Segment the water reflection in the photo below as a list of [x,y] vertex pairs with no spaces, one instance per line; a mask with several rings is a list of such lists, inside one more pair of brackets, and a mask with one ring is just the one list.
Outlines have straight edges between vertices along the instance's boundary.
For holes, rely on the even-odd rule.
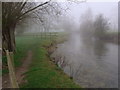
[[98,87],[107,88],[114,88],[118,87],[118,57],[118,46],[113,44],[107,44],[104,42],[96,40],[88,39],[82,39],[78,33],[73,33],[75,34],[71,34],[69,40],[63,44],[58,45],[58,49],[53,53],[52,57],[54,57],[58,64],[64,71],[66,73],[71,77],[72,77],[75,82],[83,86],[83,87],[94,88],[100,88]]
[[105,55],[107,51],[107,50],[106,46],[104,42],[100,40],[96,40],[94,43],[94,53],[96,57],[100,60],[102,59],[102,56],[106,56]]

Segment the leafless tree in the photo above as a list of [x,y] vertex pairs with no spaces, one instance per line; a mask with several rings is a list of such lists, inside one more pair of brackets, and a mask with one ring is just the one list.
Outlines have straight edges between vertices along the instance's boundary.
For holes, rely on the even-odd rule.
[[16,25],[18,25],[22,23],[28,18],[33,18],[37,21],[39,21],[44,25],[46,25],[45,21],[47,21],[47,19],[48,15],[55,16],[60,13],[60,11],[57,6],[58,4],[54,3],[56,2],[51,2],[51,0],[44,2],[40,2],[36,4],[35,2],[26,2],[28,1],[22,2],[3,2],[2,5],[2,30],[3,34],[2,32],[3,48],[4,50],[15,51],[15,31]]

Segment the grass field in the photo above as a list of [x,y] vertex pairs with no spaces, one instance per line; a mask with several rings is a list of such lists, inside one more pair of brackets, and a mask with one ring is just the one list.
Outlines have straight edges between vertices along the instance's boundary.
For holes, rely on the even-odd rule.
[[25,79],[27,82],[22,84],[20,87],[23,88],[80,88],[80,86],[74,83],[73,80],[70,79],[68,75],[67,75],[58,67],[51,61],[49,59],[46,54],[47,54],[47,50],[42,46],[45,45],[50,45],[52,42],[53,41],[47,38],[45,40],[44,38],[42,39],[39,37],[26,36],[28,37],[23,36],[25,37],[17,37],[16,40],[16,45],[17,51],[14,57],[15,66],[17,67],[21,66],[22,62],[21,64],[21,59],[26,56],[27,53],[30,49],[33,53],[33,55],[32,62],[29,68],[28,72],[24,73],[25,77],[24,81]]

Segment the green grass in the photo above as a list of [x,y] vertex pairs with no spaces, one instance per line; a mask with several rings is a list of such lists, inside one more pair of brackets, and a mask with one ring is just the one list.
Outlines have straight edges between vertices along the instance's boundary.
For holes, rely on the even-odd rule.
[[[18,67],[22,65],[22,61],[21,60],[26,56],[29,49],[31,48],[31,50],[34,45],[35,45],[36,41],[34,41],[39,39],[35,39],[35,36],[34,38],[30,36],[26,37],[27,36],[22,36],[20,37],[16,37],[16,52],[14,56],[14,63],[15,67]],[[2,61],[3,65],[6,65],[7,64],[7,60],[6,56],[2,56]],[[3,68],[2,72],[2,76],[3,75],[9,72],[7,68]]]
[[42,47],[43,44],[47,44],[46,45],[50,43],[49,40],[42,41],[41,39],[41,44],[37,44],[33,51],[34,53],[33,61],[29,70],[26,74],[25,72],[26,77],[25,79],[29,82],[25,84],[21,87],[26,88],[79,88],[79,86],[74,83],[70,78],[59,69],[58,68],[54,63],[50,61],[48,57],[46,57],[47,52],[45,48]]
[[22,88],[80,88],[80,86],[74,83],[73,80],[70,79],[68,75],[67,75],[58,67],[51,61],[49,59],[46,54],[47,54],[47,50],[42,46],[45,45],[49,45],[53,42],[49,39],[42,39],[42,40],[38,37],[25,36],[23,37],[17,37],[16,40],[16,45],[17,51],[14,57],[15,66],[17,67],[22,65],[21,61],[22,63],[21,59],[25,57],[28,51],[28,50],[32,50],[33,54],[32,62],[29,68],[28,72],[26,72],[24,73],[25,77],[24,80],[27,80],[27,82],[22,84],[22,85],[19,86]]
[[23,36],[25,37],[21,36],[23,37],[16,37],[16,52],[14,56],[14,62],[16,67],[21,66],[22,62],[21,64],[21,59],[23,59],[27,54],[28,50],[33,49],[33,48],[37,41],[35,41],[39,39],[34,37],[28,36],[30,37]]
[[58,68],[54,63],[50,61],[48,57],[46,56],[47,52],[45,48],[41,47],[44,45],[48,45],[52,42],[49,40],[39,40],[33,48],[34,48],[33,51],[34,55],[33,56],[33,60],[28,72],[25,73],[26,78],[25,78],[28,82],[20,87],[25,88],[79,88],[79,86],[74,83],[62,70],[58,69]]

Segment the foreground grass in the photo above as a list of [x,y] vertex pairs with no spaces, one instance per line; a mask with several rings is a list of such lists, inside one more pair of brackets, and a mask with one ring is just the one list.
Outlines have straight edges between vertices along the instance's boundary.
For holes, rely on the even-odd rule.
[[69,77],[62,72],[56,65],[53,65],[55,64],[51,62],[48,57],[46,57],[47,52],[45,48],[42,47],[42,45],[47,43],[49,43],[45,41],[41,41],[41,44],[36,46],[33,52],[34,52],[33,63],[31,65],[30,70],[26,73],[25,73],[27,81],[29,82],[24,85],[21,87],[28,88],[54,88],[69,88],[74,87],[72,88],[78,87],[80,87],[75,84],[74,82],[73,84],[73,81],[69,79]]
[[[32,37],[28,36],[30,37],[23,36],[25,37],[22,36],[20,37],[16,37],[16,52],[14,56],[14,63],[15,67],[18,67],[22,65],[22,61],[21,60],[26,56],[29,49],[34,49],[32,48],[36,43],[37,41],[35,40],[39,40]],[[2,64],[5,66],[7,66],[7,57],[6,56],[2,56]],[[2,75],[3,75],[9,72],[8,69],[9,68],[3,68],[2,71]]]
[[29,72],[24,73],[25,77],[24,81],[25,80],[27,80],[28,81],[20,86],[22,88],[81,88],[73,82],[63,71],[52,62],[49,59],[46,54],[47,54],[47,51],[44,47],[43,49],[43,45],[48,45],[52,43],[53,42],[49,39],[43,39],[41,40],[40,38],[36,37],[32,37],[28,36],[30,37],[17,37],[16,41],[17,43],[17,53],[15,55],[15,65],[20,67],[21,63],[20,59],[25,56],[28,50],[32,50],[33,54],[32,62],[28,71]]

